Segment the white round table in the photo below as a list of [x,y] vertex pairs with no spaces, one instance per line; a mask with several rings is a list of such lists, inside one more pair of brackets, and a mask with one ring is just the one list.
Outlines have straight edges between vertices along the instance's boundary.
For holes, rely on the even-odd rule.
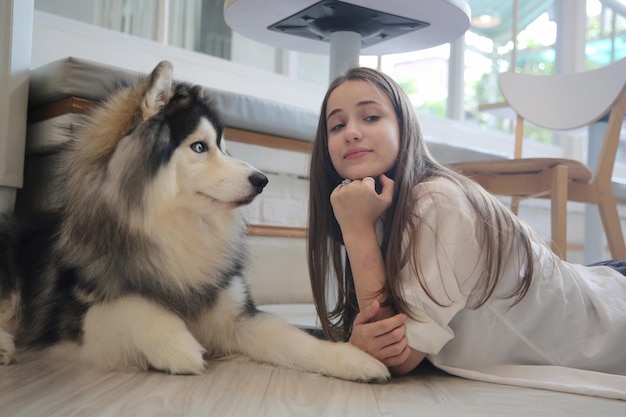
[[330,72],[331,80],[351,67],[358,66],[359,55],[380,55],[413,51],[432,47],[455,40],[464,34],[470,24],[470,8],[464,0],[323,0],[226,0],[224,6],[225,21],[235,31],[258,42],[285,49],[318,54],[330,54],[331,65]]

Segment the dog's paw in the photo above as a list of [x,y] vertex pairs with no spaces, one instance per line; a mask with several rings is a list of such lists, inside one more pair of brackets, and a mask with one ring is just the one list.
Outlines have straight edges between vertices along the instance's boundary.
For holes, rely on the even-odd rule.
[[317,372],[337,378],[358,382],[386,382],[391,376],[388,369],[382,362],[353,345],[349,343],[340,343],[322,342],[324,343],[318,351],[318,358],[321,362],[317,364]]
[[390,373],[388,369],[384,364],[360,349],[348,343],[334,343],[339,350],[339,353],[330,365],[328,375],[339,378],[359,382],[384,382],[390,379]]
[[152,367],[158,370],[172,374],[199,375],[205,371],[206,367],[206,350],[190,335],[180,336],[157,343],[144,351],[144,354]]
[[0,365],[9,365],[15,361],[15,346],[13,336],[0,328]]

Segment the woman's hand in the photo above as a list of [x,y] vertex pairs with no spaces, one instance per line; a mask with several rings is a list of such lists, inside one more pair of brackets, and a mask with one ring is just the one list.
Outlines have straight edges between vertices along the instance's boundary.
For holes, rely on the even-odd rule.
[[409,348],[406,336],[405,315],[401,314],[397,314],[388,318],[377,321],[373,321],[381,308],[379,302],[375,301],[358,314],[354,322],[352,332],[349,342],[358,347],[383,363],[388,367],[394,367],[405,363],[411,354],[411,349]]
[[347,231],[357,231],[364,227],[374,227],[375,223],[391,204],[393,196],[394,181],[383,174],[379,177],[382,186],[382,190],[379,195],[375,189],[375,182],[373,178],[367,177],[361,180],[350,181],[347,185],[339,185],[331,194],[330,199],[334,213],[343,233]]

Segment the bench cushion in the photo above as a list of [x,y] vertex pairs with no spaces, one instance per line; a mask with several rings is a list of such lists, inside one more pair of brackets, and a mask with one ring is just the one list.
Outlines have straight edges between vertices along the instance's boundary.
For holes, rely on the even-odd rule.
[[[70,57],[44,65],[31,71],[29,90],[29,107],[33,108],[71,97],[77,97],[90,100],[97,100],[107,96],[116,85],[134,83],[146,75],[113,66]],[[265,99],[219,90],[204,88],[214,99],[217,106],[223,114],[226,126],[309,142],[313,140],[319,114],[309,109],[292,106]]]

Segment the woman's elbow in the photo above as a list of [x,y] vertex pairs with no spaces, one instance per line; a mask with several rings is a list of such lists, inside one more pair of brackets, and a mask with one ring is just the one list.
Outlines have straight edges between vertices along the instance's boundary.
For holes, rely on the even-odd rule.
[[390,371],[393,375],[399,376],[407,374],[414,370],[422,361],[425,358],[426,354],[422,352],[417,351],[407,347],[409,351],[405,358],[400,357],[397,359],[405,359],[403,360],[399,360],[397,364],[389,364],[388,367]]

